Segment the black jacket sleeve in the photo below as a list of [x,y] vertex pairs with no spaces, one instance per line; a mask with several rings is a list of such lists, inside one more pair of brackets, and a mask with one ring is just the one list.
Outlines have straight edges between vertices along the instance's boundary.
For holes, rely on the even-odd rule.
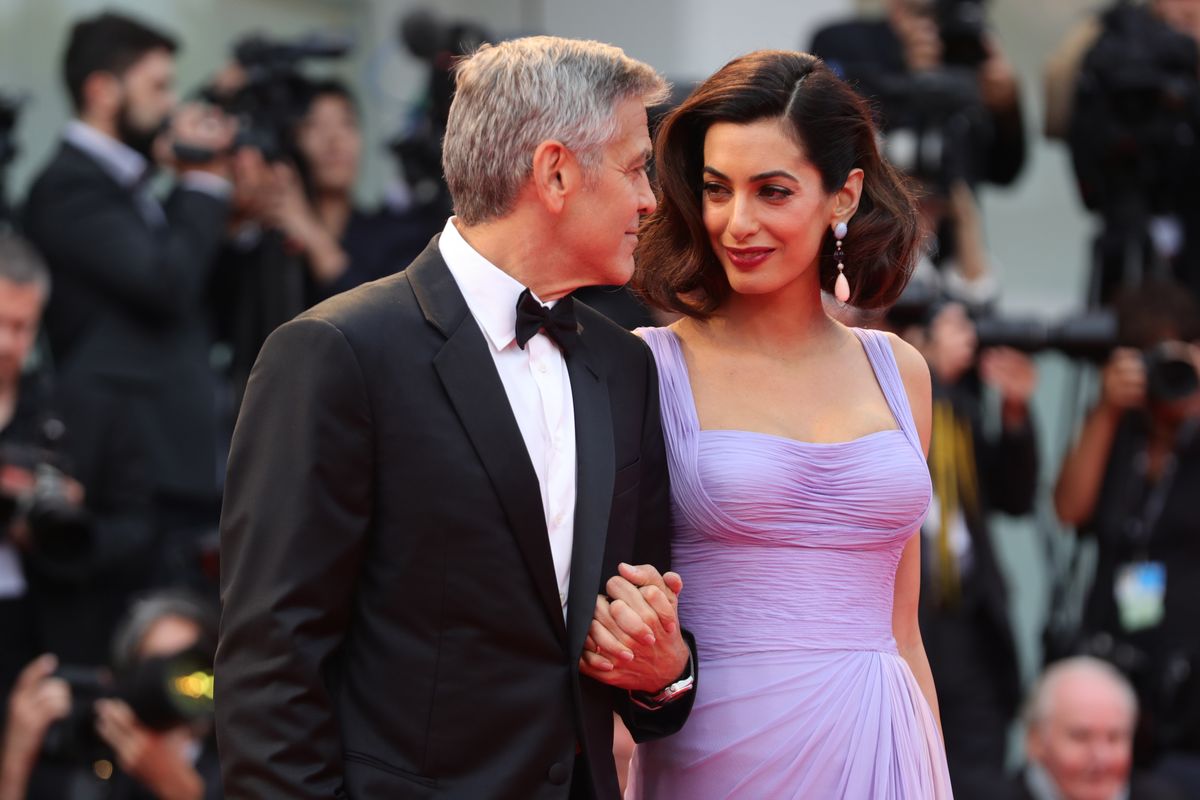
[[374,473],[372,421],[365,380],[353,350],[339,329],[322,319],[300,318],[281,327],[268,339],[251,374],[231,450],[221,534],[222,614],[216,663],[216,724],[226,796],[233,797],[331,798],[343,794],[341,744],[331,688],[361,566],[370,517]]
[[[647,396],[645,408],[641,455],[644,463],[640,478],[639,519],[634,558],[637,564],[653,564],[663,573],[671,569],[671,522],[669,477],[661,419],[656,365],[648,347],[644,347],[647,369]],[[634,704],[625,690],[616,690],[615,708],[622,718],[635,741],[643,742],[669,735],[682,728],[694,703],[695,693],[694,689],[662,709],[651,711]],[[682,631],[692,653],[692,666],[697,683],[699,679],[699,662],[695,641],[690,632]],[[686,602],[686,586],[680,602]]]
[[67,269],[99,292],[109,295],[143,319],[166,323],[190,312],[203,302],[211,267],[222,240],[229,202],[199,191],[183,188],[175,190],[165,206],[166,224],[162,231],[151,232],[131,208],[132,200],[117,185],[83,169],[60,168],[49,171],[35,186],[27,204],[25,221],[28,233],[51,263]]

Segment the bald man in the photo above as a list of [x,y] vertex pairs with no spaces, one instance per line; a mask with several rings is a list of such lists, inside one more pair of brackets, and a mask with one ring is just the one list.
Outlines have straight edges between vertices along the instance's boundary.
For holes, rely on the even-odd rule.
[[1036,684],[1028,701],[1025,723],[1025,745],[1027,764],[1013,795],[1024,800],[1182,800],[1182,795],[1153,778],[1132,774],[1132,747],[1138,712],[1137,696],[1124,676],[1105,661],[1084,656],[1059,661],[1049,667]]

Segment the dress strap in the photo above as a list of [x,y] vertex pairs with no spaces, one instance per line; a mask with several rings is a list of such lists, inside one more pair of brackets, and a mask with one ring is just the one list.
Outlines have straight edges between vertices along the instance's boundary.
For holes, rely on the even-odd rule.
[[884,332],[871,329],[851,328],[860,340],[891,411],[899,426],[918,453],[923,453],[920,440],[904,383],[899,371],[893,348],[888,336]]
[[648,345],[654,357],[658,371],[660,403],[664,428],[678,443],[692,441],[698,432],[699,425],[693,400],[689,377],[681,346],[676,336],[669,329],[644,327],[635,331]]

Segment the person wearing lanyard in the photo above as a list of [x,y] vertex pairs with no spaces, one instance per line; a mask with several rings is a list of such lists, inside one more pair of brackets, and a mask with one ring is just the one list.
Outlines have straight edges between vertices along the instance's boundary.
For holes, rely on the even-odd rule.
[[1116,349],[1103,370],[1101,396],[1064,461],[1054,494],[1059,519],[1097,541],[1098,565],[1084,613],[1079,648],[1112,661],[1132,678],[1146,712],[1137,750],[1144,760],[1179,751],[1200,756],[1200,701],[1193,700],[1190,676],[1198,662],[1194,610],[1200,598],[1200,525],[1194,499],[1200,483],[1200,351],[1194,343],[1198,337],[1196,304],[1185,292],[1164,286],[1148,286],[1130,293],[1117,308],[1124,347]]

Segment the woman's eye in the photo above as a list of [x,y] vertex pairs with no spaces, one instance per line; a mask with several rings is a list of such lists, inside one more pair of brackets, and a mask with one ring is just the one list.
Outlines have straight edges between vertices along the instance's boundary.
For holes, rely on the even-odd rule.
[[711,198],[718,198],[728,195],[728,189],[719,183],[707,182],[703,184],[703,191],[705,195]]
[[781,200],[791,196],[793,193],[789,190],[783,187],[770,185],[762,188],[760,191],[761,196],[769,200]]

